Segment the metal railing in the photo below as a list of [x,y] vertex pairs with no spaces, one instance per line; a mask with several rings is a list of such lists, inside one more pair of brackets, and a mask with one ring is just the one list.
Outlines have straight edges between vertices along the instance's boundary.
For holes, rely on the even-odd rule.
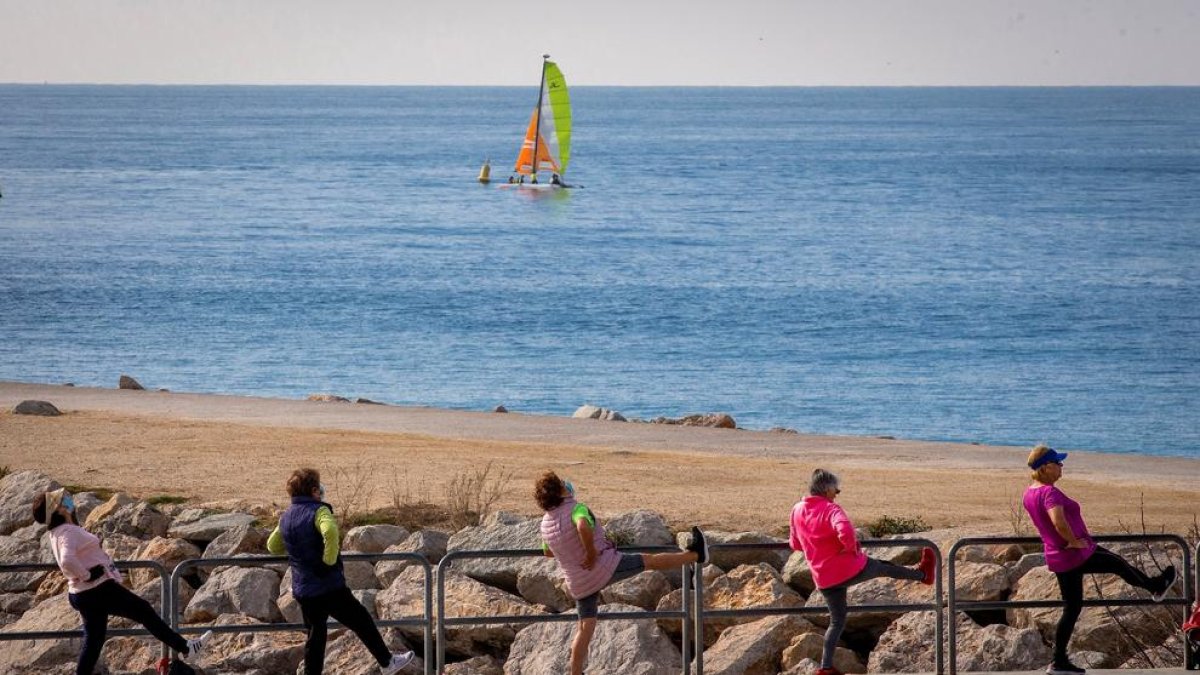
[[[115,561],[117,568],[123,571],[135,569],[149,569],[158,573],[160,584],[160,614],[166,621],[169,614],[168,572],[164,566],[154,561]],[[82,629],[65,631],[0,632],[0,642],[22,640],[39,640],[69,638],[82,638],[84,633]],[[59,565],[52,563],[18,563],[16,564],[0,564],[0,574],[44,571],[60,572]],[[151,636],[151,633],[143,628],[134,629],[109,629],[106,634],[110,636]],[[168,656],[169,648],[162,644],[161,650],[162,656]]]
[[[447,626],[485,625],[498,623],[515,624],[525,624],[578,621],[578,615],[569,611],[556,614],[457,617],[447,618],[445,610],[445,586],[446,572],[454,561],[472,559],[515,558],[544,558],[543,551],[536,549],[511,549],[478,551],[460,550],[448,552],[439,563],[437,570],[437,588],[436,643],[437,647],[436,672],[441,673],[445,667],[446,631]],[[675,619],[680,620],[683,640],[681,671],[684,675],[690,675],[689,596],[689,569],[682,567],[681,609],[677,611],[601,612],[597,618],[601,620],[642,620]],[[631,547],[618,549],[623,553],[633,553],[680,552],[676,547]]]
[[[305,625],[296,623],[267,623],[259,625],[180,625],[182,609],[179,602],[179,583],[190,571],[207,567],[262,567],[288,564],[288,558],[283,556],[250,556],[230,558],[188,559],[180,563],[170,575],[169,590],[169,624],[180,634],[198,634],[210,630],[214,633],[257,633],[291,631],[305,631]],[[355,562],[409,561],[420,566],[424,573],[424,602],[423,615],[419,618],[408,618],[389,620],[376,620],[375,624],[380,627],[419,626],[424,628],[423,658],[425,675],[432,675],[431,664],[433,646],[432,619],[432,567],[423,555],[416,553],[346,553],[341,556],[343,562]],[[330,620],[329,625],[339,625],[334,621]]]
[[[1041,546],[1041,539],[1036,537],[976,537],[957,540],[949,550],[948,565],[949,592],[947,606],[947,614],[952,627],[949,633],[948,652],[951,675],[956,675],[957,671],[957,612],[1027,608],[1063,607],[1063,600],[1034,600],[958,601],[955,585],[956,555],[963,547],[971,545],[1020,544],[1034,544]],[[1173,543],[1181,549],[1183,558],[1183,569],[1181,573],[1184,586],[1183,598],[1164,598],[1159,604],[1150,599],[1100,599],[1084,600],[1082,604],[1087,607],[1147,606],[1154,605],[1182,605],[1189,607],[1194,596],[1191,549],[1183,538],[1175,535],[1163,534],[1159,535],[1105,535],[1092,537],[1097,543],[1143,543],[1160,542]],[[1185,645],[1185,668],[1192,667]]]
[[[928,603],[855,605],[848,607],[848,613],[928,611],[935,611],[935,668],[938,675],[943,674],[944,658],[942,647],[944,630],[942,608],[943,589],[940,551],[935,543],[922,537],[886,540],[865,540],[858,543],[865,548],[900,548],[927,547],[933,549],[936,554],[935,577],[932,601]],[[755,616],[802,615],[819,615],[829,613],[826,607],[765,607],[717,610],[705,609],[703,596],[704,584],[699,579],[694,588],[693,615],[695,623],[695,675],[703,675],[704,631],[704,621],[708,618],[725,618]],[[771,544],[709,544],[710,553],[716,551],[746,549],[791,551],[789,544],[780,542]]]

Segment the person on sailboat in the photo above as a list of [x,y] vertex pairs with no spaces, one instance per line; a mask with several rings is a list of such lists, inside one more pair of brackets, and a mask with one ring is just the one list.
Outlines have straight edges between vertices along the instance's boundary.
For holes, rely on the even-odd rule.
[[562,181],[560,176],[556,173],[553,173],[551,177],[551,184],[556,186],[563,187],[567,187]]

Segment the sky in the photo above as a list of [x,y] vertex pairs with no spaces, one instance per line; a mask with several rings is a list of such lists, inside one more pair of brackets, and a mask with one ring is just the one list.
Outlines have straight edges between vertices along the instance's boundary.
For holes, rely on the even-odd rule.
[[690,0],[608,0],[544,2],[501,0],[0,0],[0,83],[463,85],[528,85],[539,77],[541,53],[551,53],[573,85],[890,86],[1200,85],[1200,0]]

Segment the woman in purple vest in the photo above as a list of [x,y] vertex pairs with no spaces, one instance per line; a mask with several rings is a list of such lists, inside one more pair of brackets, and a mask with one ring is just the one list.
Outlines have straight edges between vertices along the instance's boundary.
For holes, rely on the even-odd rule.
[[305,675],[319,675],[323,672],[327,635],[327,619],[332,617],[357,635],[379,664],[383,675],[397,674],[413,660],[413,652],[391,653],[365,607],[354,597],[346,584],[340,552],[340,537],[331,506],[323,501],[325,492],[318,471],[303,467],[294,471],[286,484],[291,503],[267,541],[267,549],[275,555],[287,553],[292,573],[292,593],[300,606],[308,635],[304,653]]
[[1034,481],[1024,492],[1023,503],[1043,542],[1047,567],[1056,575],[1064,605],[1063,613],[1056,629],[1053,660],[1046,672],[1052,675],[1077,675],[1087,672],[1069,661],[1067,649],[1075,624],[1082,610],[1083,594],[1083,574],[1117,574],[1129,584],[1149,591],[1155,601],[1161,601],[1176,580],[1176,569],[1170,565],[1159,576],[1151,577],[1133,567],[1118,555],[1096,544],[1083,521],[1079,504],[1068,497],[1055,485],[1062,476],[1062,464],[1067,455],[1044,445],[1037,445],[1026,459]]
[[684,552],[655,554],[624,554],[617,551],[614,543],[605,537],[604,529],[587,506],[576,501],[573,487],[569,481],[563,481],[553,472],[547,472],[535,483],[534,498],[545,512],[540,526],[545,556],[557,559],[566,580],[569,593],[576,601],[579,620],[578,629],[571,647],[570,675],[582,675],[590,643],[596,627],[600,592],[606,586],[636,575],[645,570],[664,570],[682,567],[687,564],[708,562],[708,549],[703,534],[697,527],[692,527],[692,541]]

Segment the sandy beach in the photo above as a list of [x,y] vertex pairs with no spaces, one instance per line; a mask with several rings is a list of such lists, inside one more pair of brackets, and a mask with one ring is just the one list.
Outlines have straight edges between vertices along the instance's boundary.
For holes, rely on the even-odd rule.
[[[43,470],[64,484],[126,491],[138,496],[177,495],[196,503],[234,500],[256,504],[282,504],[285,475],[299,465],[315,466],[325,474],[333,503],[368,500],[371,507],[389,506],[395,496],[439,503],[452,478],[488,463],[513,477],[498,508],[533,514],[528,485],[541,470],[553,469],[575,480],[583,498],[602,516],[644,507],[663,513],[675,526],[696,523],[715,529],[784,532],[790,506],[802,493],[811,469],[819,466],[838,472],[843,481],[842,503],[859,524],[884,516],[923,518],[929,525],[1008,535],[1014,531],[1010,510],[1029,480],[1023,464],[1027,448],[680,427],[487,412],[91,388],[4,382],[0,387],[0,467]],[[1200,460],[1073,451],[1061,487],[1081,502],[1092,529],[1102,532],[1140,531],[1145,521],[1146,529],[1187,534],[1200,510]],[[66,414],[59,417],[16,416],[7,411],[25,399],[50,400]]]

